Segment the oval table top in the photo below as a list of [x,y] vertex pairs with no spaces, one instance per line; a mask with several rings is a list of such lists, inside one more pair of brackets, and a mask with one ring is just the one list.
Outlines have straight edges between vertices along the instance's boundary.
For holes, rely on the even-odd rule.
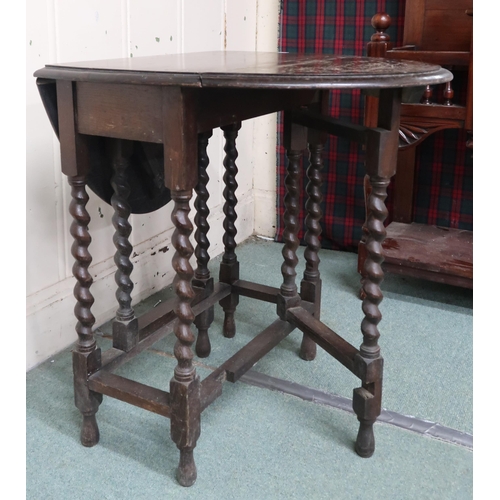
[[[83,82],[191,87],[201,89],[274,89],[278,90],[295,89],[369,89],[415,87],[442,83],[452,80],[453,74],[439,66],[419,62],[367,57],[354,57],[318,54],[300,54],[264,52],[217,51],[127,58],[47,65],[33,74],[38,78],[39,90],[50,120],[58,137],[57,101],[55,80]],[[141,167],[130,172],[134,187],[128,199],[132,213],[147,213],[157,209],[170,201],[170,193],[163,183],[163,147],[158,144],[138,142],[134,147],[133,164]],[[92,166],[87,181],[90,188],[109,204],[112,194],[111,182],[112,173],[106,159],[104,138],[93,137],[89,160]]]
[[321,54],[300,54],[265,52],[217,51],[127,58],[47,65],[33,75],[42,78],[97,82],[192,86],[196,87],[263,88],[327,89],[342,88],[395,88],[438,84],[450,81],[453,77],[452,73],[440,66],[420,62],[368,57],[357,57]]

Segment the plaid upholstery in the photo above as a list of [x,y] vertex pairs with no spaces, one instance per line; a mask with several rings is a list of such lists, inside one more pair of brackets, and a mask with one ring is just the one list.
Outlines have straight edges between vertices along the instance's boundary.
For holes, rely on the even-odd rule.
[[[371,17],[378,12],[386,12],[392,17],[392,26],[387,31],[395,45],[402,43],[405,0],[282,0],[280,50],[295,53],[333,53],[345,55],[366,55],[366,46],[374,31],[371,25]],[[472,160],[470,150],[465,148],[466,132],[457,130],[448,130],[434,134],[417,148],[417,185],[414,203],[414,220],[418,222],[467,229],[472,229]],[[323,194],[322,247],[357,251],[365,215],[363,183],[364,172],[362,147],[353,142],[331,136],[327,142],[324,153]],[[364,103],[360,91],[331,91],[330,96],[330,114],[359,124],[363,123]],[[281,142],[282,125],[280,116],[278,123],[277,226],[276,241],[282,241],[283,219],[284,178],[286,174],[285,152]],[[455,84],[455,101],[459,102],[463,93]],[[305,157],[302,180],[303,188],[307,182],[305,172],[308,163]],[[386,204],[391,211],[391,187]],[[302,227],[306,212],[302,208],[300,219]],[[302,188],[301,208],[305,203],[304,192]],[[304,233],[302,229],[298,236],[302,240]]]
[[417,151],[417,185],[416,198],[414,204],[414,220],[417,222],[455,228],[472,230],[472,159],[470,150],[464,146],[467,139],[465,131],[445,130],[428,138]]

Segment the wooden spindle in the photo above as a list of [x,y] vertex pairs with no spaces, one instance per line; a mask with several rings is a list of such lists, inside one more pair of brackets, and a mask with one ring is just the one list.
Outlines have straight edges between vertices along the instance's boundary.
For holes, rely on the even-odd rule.
[[433,90],[430,85],[427,85],[422,97],[421,102],[423,104],[432,104],[432,100]]
[[451,82],[447,82],[445,85],[445,89],[443,93],[444,99],[444,105],[450,106],[454,104],[453,103],[452,100],[454,95],[454,91],[452,87]]

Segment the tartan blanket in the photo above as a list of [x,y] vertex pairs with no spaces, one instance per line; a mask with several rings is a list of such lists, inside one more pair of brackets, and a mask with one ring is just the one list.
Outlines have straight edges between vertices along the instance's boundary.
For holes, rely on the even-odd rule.
[[[371,17],[378,12],[386,12],[393,18],[388,33],[395,45],[402,44],[405,0],[281,0],[280,50],[293,53],[332,53],[346,55],[366,55],[366,47],[374,30],[371,25]],[[414,200],[414,222],[472,230],[472,151],[464,146],[468,137],[464,130],[446,130],[431,135],[416,149],[416,188]],[[363,184],[364,172],[362,146],[344,139],[330,136],[324,150],[323,191],[322,247],[356,252],[361,236],[361,229],[365,216]],[[354,123],[363,124],[364,100],[359,91],[330,91],[330,116],[347,119]],[[285,152],[280,140],[282,129],[281,116],[278,120],[277,173],[277,210],[276,241],[282,241],[283,219],[284,178],[286,174],[286,163]],[[305,204],[304,190],[307,180],[305,173],[308,161],[305,153],[303,163],[299,222],[302,228],[298,234],[302,242],[304,234]],[[465,83],[454,81],[455,101],[460,102],[464,95]],[[391,185],[388,191],[387,205],[389,210],[388,224],[391,219]]]

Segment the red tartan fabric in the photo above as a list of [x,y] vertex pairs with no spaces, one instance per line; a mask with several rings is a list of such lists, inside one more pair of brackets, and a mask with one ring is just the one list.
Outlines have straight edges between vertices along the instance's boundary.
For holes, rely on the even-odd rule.
[[[388,33],[395,44],[402,44],[405,0],[359,0],[353,1],[331,0],[282,0],[280,50],[295,53],[333,53],[345,55],[366,55],[366,46],[374,31],[371,25],[371,17],[378,12],[386,12],[393,18]],[[472,160],[470,150],[465,148],[466,136],[465,131],[447,130],[430,137],[417,148],[417,163],[416,194],[414,202],[414,221],[466,229],[472,229]],[[324,150],[322,247],[356,251],[365,214],[363,183],[364,174],[363,153],[360,146],[344,139],[330,137]],[[361,124],[363,120],[364,100],[360,92],[332,91],[330,99],[330,115]],[[284,178],[286,174],[286,161],[283,147],[280,142],[282,127],[280,118],[278,122],[277,225],[276,241],[282,241],[283,219]],[[301,190],[301,211],[299,218],[302,229],[305,217],[304,204],[304,189]],[[305,173],[308,162],[304,157],[302,187],[308,182]],[[460,80],[455,88],[455,95],[460,100]],[[391,189],[386,203],[391,211]],[[301,241],[304,234],[303,228],[298,234]]]

